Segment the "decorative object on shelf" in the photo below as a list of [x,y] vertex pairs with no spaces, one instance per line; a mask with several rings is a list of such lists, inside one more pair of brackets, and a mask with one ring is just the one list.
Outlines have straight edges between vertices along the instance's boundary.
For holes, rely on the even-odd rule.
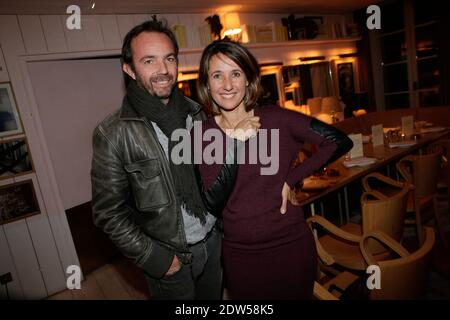
[[319,33],[319,28],[316,22],[313,20],[318,17],[307,17],[297,18],[292,14],[285,18],[281,18],[283,26],[287,27],[288,33],[288,40],[309,39],[314,39]]
[[251,25],[245,24],[243,25],[242,26],[242,42],[245,43],[256,43],[257,41],[257,28],[255,25]]
[[205,47],[213,41],[213,36],[211,32],[210,27],[208,24],[204,24],[204,25],[198,27],[198,31],[200,39],[200,45],[202,48]]
[[188,47],[187,46],[186,35],[186,30],[185,26],[181,25],[173,25],[171,28],[171,29],[175,36],[177,40],[180,49]]
[[216,14],[213,15],[208,17],[204,20],[209,24],[211,32],[211,33],[213,36],[213,40],[219,40],[221,37],[221,32],[223,28],[223,25],[221,24],[220,17]]
[[328,34],[327,25],[324,20],[324,17],[320,16],[310,16],[306,18],[308,18],[314,21],[318,27],[317,37],[316,35],[315,39],[326,39],[328,38]]
[[33,170],[31,157],[30,155],[28,146],[25,137],[20,139],[3,141],[0,141],[0,179],[5,178],[9,178],[15,176],[20,175],[31,172]]
[[25,181],[19,182],[0,187],[0,225],[41,213],[40,211],[32,180],[27,180]]
[[256,42],[259,43],[268,43],[273,42],[275,41],[274,36],[273,26],[269,25],[265,25],[263,26],[257,26],[256,29]]
[[235,41],[239,41],[241,40],[241,36],[242,30],[238,13],[232,12],[224,14],[223,19],[223,27],[224,31],[222,36],[227,37]]
[[10,83],[0,83],[0,137],[8,136],[23,133],[21,121],[14,97],[11,87]]

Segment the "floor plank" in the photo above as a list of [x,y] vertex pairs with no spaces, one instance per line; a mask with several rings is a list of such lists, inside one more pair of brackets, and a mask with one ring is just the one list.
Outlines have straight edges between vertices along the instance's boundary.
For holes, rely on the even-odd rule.
[[132,298],[122,283],[119,279],[120,275],[111,264],[109,264],[99,270],[97,270],[92,273],[96,280],[99,286],[105,295],[106,300],[131,300]]

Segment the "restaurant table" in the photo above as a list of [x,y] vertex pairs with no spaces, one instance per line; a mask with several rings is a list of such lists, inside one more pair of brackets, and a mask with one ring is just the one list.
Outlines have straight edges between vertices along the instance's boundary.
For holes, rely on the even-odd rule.
[[[334,169],[339,172],[339,176],[333,177],[325,175],[317,177],[319,179],[329,180],[329,186],[317,192],[311,192],[297,191],[296,196],[300,206],[310,205],[312,215],[316,214],[314,203],[321,200],[325,196],[342,188],[344,189],[344,202],[347,222],[350,217],[348,201],[347,186],[352,182],[393,162],[395,162],[408,155],[418,151],[424,147],[440,139],[450,135],[450,127],[438,132],[422,133],[416,133],[414,141],[417,143],[407,147],[397,147],[391,148],[386,144],[375,147],[370,143],[363,143],[364,156],[377,159],[373,164],[362,166],[357,166],[348,168],[344,166],[345,155],[327,166],[327,170]],[[338,198],[340,215],[342,224],[342,202],[340,192]]]

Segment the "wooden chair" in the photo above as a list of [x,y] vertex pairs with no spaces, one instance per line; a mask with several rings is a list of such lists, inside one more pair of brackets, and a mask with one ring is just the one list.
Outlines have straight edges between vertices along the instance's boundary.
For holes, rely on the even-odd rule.
[[[423,237],[424,241],[421,247],[417,251],[410,253],[396,241],[391,237],[381,231],[373,231],[366,234],[361,237],[360,248],[365,260],[368,265],[376,265],[379,267],[380,283],[380,288],[367,289],[369,300],[395,300],[418,299],[423,297],[426,291],[427,279],[430,268],[432,256],[432,252],[435,242],[435,237],[434,230],[428,226],[423,229]],[[351,284],[360,278],[351,273],[344,271],[333,278],[321,284],[317,283],[314,288],[314,295],[317,299],[326,300],[330,300],[337,299],[342,297],[342,293],[347,291]],[[378,241],[391,250],[400,257],[388,260],[377,261],[371,252],[369,239]],[[340,290],[332,290],[332,286],[336,288]]]
[[[417,299],[424,296],[432,257],[432,252],[435,242],[435,236],[433,228],[425,227],[421,238],[423,239],[422,245],[418,250],[411,254],[395,240],[382,232],[378,231],[371,232],[363,236],[360,245],[361,251],[368,265],[378,265],[380,269],[381,281],[381,289],[371,290],[369,295],[370,299]],[[370,252],[369,243],[370,239],[376,239],[397,253],[401,257],[392,260],[376,261]]]
[[[408,201],[407,213],[412,213],[414,217],[409,217],[404,221],[408,225],[414,225],[418,236],[419,244],[423,244],[422,233],[422,226],[434,216],[441,240],[446,248],[448,244],[444,231],[443,224],[437,208],[437,186],[439,173],[441,165],[441,157],[443,153],[442,147],[434,146],[428,149],[426,154],[420,155],[409,155],[400,160],[397,164],[397,169],[405,181],[414,185],[414,189]],[[424,211],[431,208],[432,214],[430,214],[430,210]]]
[[[362,224],[348,223],[341,227],[336,226],[322,217],[317,215],[308,218],[307,221],[312,229],[314,223],[323,227],[329,234],[316,238],[316,246],[322,263],[326,266],[331,266],[335,264],[354,270],[365,270],[367,265],[359,249],[359,243],[362,235],[374,230],[380,230],[399,241],[402,236],[405,217],[407,196],[412,187],[409,183],[403,183],[396,181],[377,173],[371,173],[363,179],[363,186],[369,186],[368,179],[376,179],[385,183],[391,186],[397,190],[393,196],[388,196],[372,188],[361,195]],[[373,241],[370,243],[371,251],[380,259],[386,258],[387,251],[379,244]]]
[[313,297],[317,300],[339,300],[338,297],[337,297],[331,293],[323,286],[316,281],[314,283],[313,293]]

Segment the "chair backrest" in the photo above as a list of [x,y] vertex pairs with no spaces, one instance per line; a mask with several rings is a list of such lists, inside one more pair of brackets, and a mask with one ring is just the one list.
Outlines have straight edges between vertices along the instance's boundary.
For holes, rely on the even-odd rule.
[[427,154],[419,155],[410,155],[400,160],[397,164],[397,168],[399,172],[405,180],[411,183],[415,186],[414,192],[416,199],[429,196],[435,194],[436,192],[437,185],[441,162],[441,157],[443,153],[443,148],[439,146],[434,146],[432,150],[428,150]]
[[[363,186],[365,191],[361,197],[362,219],[362,233],[363,235],[372,231],[377,230],[382,231],[397,241],[401,240],[403,234],[404,222],[406,214],[408,194],[412,187],[408,182],[400,183],[378,173],[373,173],[366,176],[363,180]],[[372,189],[369,184],[370,178],[375,178],[388,184],[397,190],[395,194],[389,196],[378,190]],[[379,253],[385,251],[385,248],[375,240],[369,239],[368,244],[370,249],[373,254]],[[371,197],[376,199],[374,200],[368,199]]]
[[[362,234],[365,234],[374,230],[381,230],[399,242],[402,237],[407,204],[408,194],[410,190],[409,185],[405,183],[403,189],[398,193],[391,197],[385,199],[369,200],[368,198],[370,194],[369,192],[364,193],[361,198],[362,216]],[[375,241],[369,241],[369,245],[373,253],[381,252],[385,251],[384,247]]]
[[[361,251],[368,265],[378,264],[380,270],[381,289],[371,289],[369,295],[370,299],[417,299],[423,297],[426,289],[427,282],[432,256],[432,252],[435,242],[435,237],[434,230],[428,226],[423,229],[424,235],[424,241],[421,247],[416,251],[410,254],[397,242],[393,239],[378,231],[373,232],[363,236],[360,245]],[[386,260],[375,262],[367,246],[367,240],[370,238],[375,238],[382,242],[400,255],[398,259]]]
[[310,98],[307,100],[307,104],[309,107],[310,111],[310,115],[314,115],[319,113],[321,112],[322,98],[320,97],[312,97],[314,98]]

